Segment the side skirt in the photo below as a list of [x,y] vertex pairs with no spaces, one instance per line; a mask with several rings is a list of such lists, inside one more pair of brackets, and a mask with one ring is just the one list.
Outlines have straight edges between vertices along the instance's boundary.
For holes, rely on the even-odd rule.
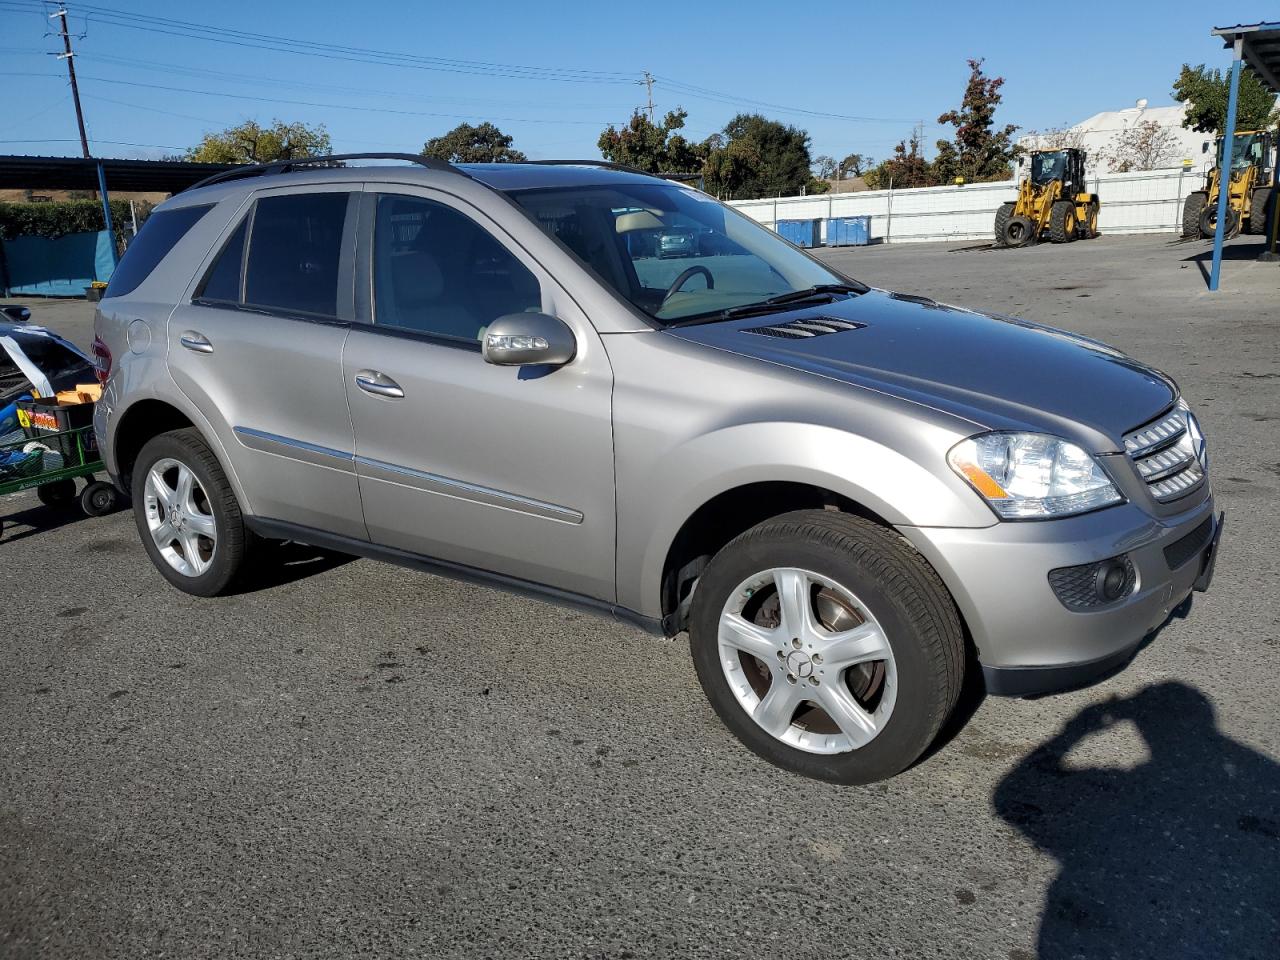
[[339,535],[292,523],[260,517],[245,517],[245,523],[254,533],[267,539],[290,540],[343,553],[381,561],[456,580],[499,589],[525,597],[609,617],[635,626],[658,637],[666,635],[661,621],[621,606],[556,588],[463,565]]

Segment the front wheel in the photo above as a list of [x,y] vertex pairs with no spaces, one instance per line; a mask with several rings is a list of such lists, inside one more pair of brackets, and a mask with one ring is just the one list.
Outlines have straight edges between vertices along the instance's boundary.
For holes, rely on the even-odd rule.
[[190,428],[157,435],[144,446],[133,469],[132,490],[135,518],[144,547],[162,576],[178,589],[197,596],[214,596],[226,591],[245,568],[252,536],[245,526],[239,505],[223,470],[210,448],[197,431]]
[[858,517],[827,511],[802,511],[767,520],[738,537],[717,554],[697,584],[690,619],[691,651],[702,687],[720,718],[747,747],[770,762],[806,776],[847,785],[887,779],[915,762],[934,740],[960,694],[964,663],[963,636],[956,608],[936,574],[897,533]]

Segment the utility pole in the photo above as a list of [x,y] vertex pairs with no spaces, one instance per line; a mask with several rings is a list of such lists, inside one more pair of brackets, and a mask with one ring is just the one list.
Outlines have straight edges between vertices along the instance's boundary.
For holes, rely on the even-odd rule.
[[90,157],[90,153],[79,95],[74,63],[74,55],[69,34],[67,20],[67,11],[64,3],[60,3],[59,10],[50,16],[51,20],[61,18],[61,36],[64,42],[64,53],[57,56],[66,61],[68,69],[71,89],[74,103],[83,155],[86,159]]
[[641,82],[647,87],[647,111],[650,123],[653,124],[654,120],[654,104],[652,96],[652,91],[654,80],[653,76],[647,71],[644,71],[644,78]]

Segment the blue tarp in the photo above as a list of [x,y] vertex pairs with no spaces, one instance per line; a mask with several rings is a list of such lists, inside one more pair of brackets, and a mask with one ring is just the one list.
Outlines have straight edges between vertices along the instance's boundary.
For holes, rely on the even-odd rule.
[[6,295],[83,296],[87,287],[95,280],[108,281],[114,268],[111,234],[105,231],[72,234],[56,239],[24,237],[1,241],[5,270]]

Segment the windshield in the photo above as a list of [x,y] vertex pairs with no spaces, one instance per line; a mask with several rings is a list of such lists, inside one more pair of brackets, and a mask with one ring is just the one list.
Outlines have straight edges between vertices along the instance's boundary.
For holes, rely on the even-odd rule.
[[[1262,165],[1264,160],[1263,155],[1263,135],[1256,133],[1236,135],[1233,142],[1231,165],[1232,170],[1244,169],[1254,165]],[[1216,142],[1215,155],[1221,158],[1223,138],[1219,137]]]
[[666,323],[708,315],[826,284],[848,284],[848,279],[834,273],[779,238],[776,234],[697,190],[667,183],[623,183],[597,186],[512,191],[511,197],[550,235],[564,244],[620,295],[649,316]]
[[1038,153],[1032,155],[1031,162],[1031,179],[1034,184],[1044,184],[1054,180],[1064,179],[1066,156],[1065,150],[1056,152]]

